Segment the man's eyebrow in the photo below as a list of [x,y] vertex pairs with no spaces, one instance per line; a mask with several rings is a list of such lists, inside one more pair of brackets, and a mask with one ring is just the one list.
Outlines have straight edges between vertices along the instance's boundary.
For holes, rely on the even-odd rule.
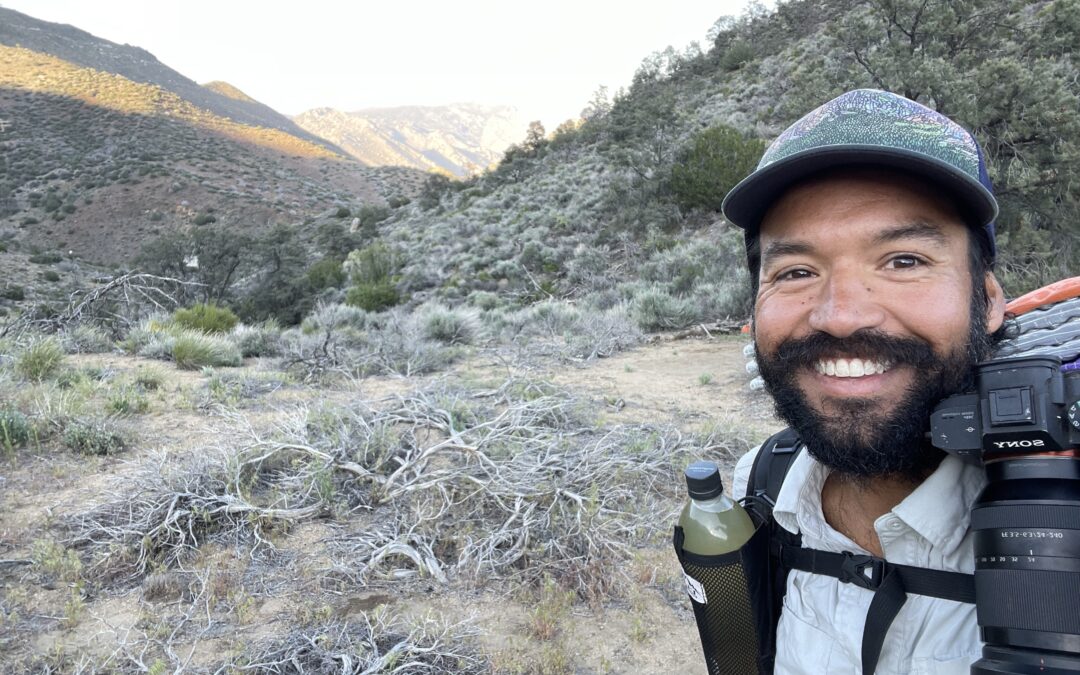
[[785,241],[781,240],[771,242],[766,246],[762,252],[762,262],[767,261],[775,257],[781,257],[787,255],[799,255],[811,253],[814,248],[808,243],[803,241],[793,240]]
[[907,239],[921,239],[931,243],[943,246],[948,243],[948,239],[939,227],[928,222],[918,221],[887,229],[875,235],[873,243],[877,245],[885,244]]

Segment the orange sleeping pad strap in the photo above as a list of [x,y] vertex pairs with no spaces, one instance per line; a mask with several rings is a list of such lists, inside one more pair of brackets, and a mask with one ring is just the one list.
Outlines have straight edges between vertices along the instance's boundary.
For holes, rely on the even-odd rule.
[[1080,276],[1061,280],[1030,292],[1011,301],[1006,306],[1006,311],[1018,316],[1041,306],[1052,304],[1075,297],[1080,297]]

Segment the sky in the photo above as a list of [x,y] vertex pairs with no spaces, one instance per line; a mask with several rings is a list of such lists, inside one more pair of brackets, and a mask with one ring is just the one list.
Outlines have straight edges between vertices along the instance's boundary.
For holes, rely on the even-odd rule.
[[293,115],[322,105],[348,111],[372,107],[470,102],[513,105],[524,120],[540,119],[550,131],[563,120],[575,118],[601,84],[613,91],[628,84],[643,58],[670,45],[680,51],[696,40],[706,49],[706,33],[721,15],[740,15],[748,0],[653,0],[647,3],[606,0],[552,0],[529,3],[504,0],[431,0],[262,2],[213,0],[0,0],[0,5],[44,20],[70,24],[106,39],[147,49],[166,65],[200,83],[222,79],[282,113]]

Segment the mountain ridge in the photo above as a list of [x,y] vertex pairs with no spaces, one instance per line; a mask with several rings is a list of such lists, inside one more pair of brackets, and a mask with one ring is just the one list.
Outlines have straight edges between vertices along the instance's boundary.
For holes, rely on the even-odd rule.
[[404,165],[424,170],[440,171],[459,177],[475,174],[499,161],[507,149],[524,136],[525,126],[514,107],[470,103],[455,103],[441,106],[394,106],[345,111],[327,107],[313,108],[292,118],[299,126],[325,139],[368,166]]
[[325,140],[302,129],[286,116],[255,100],[240,100],[199,84],[165,65],[146,49],[137,46],[117,44],[71,25],[45,21],[0,6],[0,44],[50,55],[78,66],[116,74],[138,83],[156,85],[181,97],[194,105],[237,122],[276,129],[326,147],[335,152],[341,151]]

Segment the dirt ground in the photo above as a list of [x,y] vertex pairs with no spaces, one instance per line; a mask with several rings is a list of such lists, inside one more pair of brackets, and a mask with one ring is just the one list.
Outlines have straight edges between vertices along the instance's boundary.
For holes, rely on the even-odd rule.
[[[138,442],[126,454],[96,458],[32,448],[0,463],[0,604],[0,630],[30,616],[40,627],[29,644],[33,653],[46,654],[72,650],[106,655],[119,637],[153,620],[154,607],[137,588],[125,593],[87,597],[74,620],[70,615],[71,583],[57,582],[35,589],[25,566],[7,561],[28,560],[37,541],[57,519],[123,494],[130,476],[152,458],[189,457],[241,442],[248,429],[272,428],[283,411],[299,404],[379,398],[404,392],[418,385],[417,380],[375,377],[319,389],[285,385],[227,415],[204,401],[207,373],[177,371],[167,364],[127,356],[106,354],[69,357],[75,367],[105,369],[117,377],[134,377],[146,370],[168,373],[165,385],[152,395],[147,413],[121,420]],[[344,621],[383,604],[406,615],[427,612],[472,621],[477,644],[488,654],[497,673],[705,673],[699,644],[677,563],[668,546],[639,546],[628,572],[635,584],[615,600],[594,606],[577,601],[559,610],[553,631],[538,640],[533,598],[501,587],[410,593],[379,587],[336,590],[326,610]],[[530,373],[601,404],[605,424],[671,424],[685,433],[722,432],[752,445],[779,427],[763,394],[749,390],[743,353],[744,338],[723,336],[710,339],[658,340],[607,359]],[[311,602],[301,583],[297,593],[255,595],[232,631],[202,639],[188,665],[194,669],[241,640],[249,642],[277,630]],[[299,523],[279,544],[296,570],[317,569],[329,531],[319,522]],[[459,365],[455,371],[481,377],[501,368],[473,360]],[[250,564],[224,552],[206,552],[223,571]],[[243,370],[257,372],[270,366],[250,359]]]

